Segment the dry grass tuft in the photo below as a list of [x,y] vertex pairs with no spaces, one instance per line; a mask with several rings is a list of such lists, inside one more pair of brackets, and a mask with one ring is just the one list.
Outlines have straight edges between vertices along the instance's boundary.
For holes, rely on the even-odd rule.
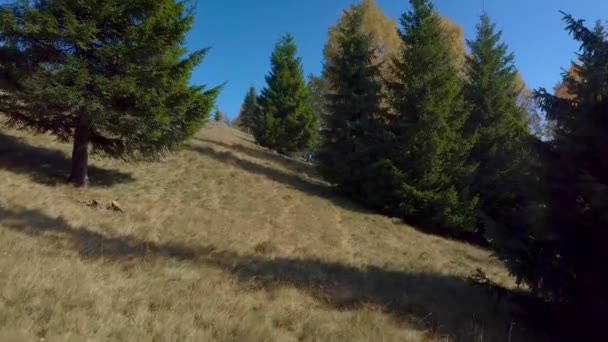
[[[225,127],[215,126],[204,129],[181,153],[155,164],[126,164],[105,160],[94,160],[91,172],[93,187],[87,190],[73,188],[62,183],[69,168],[68,147],[46,136],[33,137],[11,130],[0,134],[0,340],[75,340],[310,341],[508,341],[537,340],[510,313],[514,306],[507,301],[496,302],[491,293],[471,280],[479,269],[493,286],[515,287],[503,266],[484,249],[426,234],[382,216],[369,213],[346,200],[334,196],[309,165],[257,148],[249,136]],[[106,210],[107,201],[117,201],[125,213]],[[100,206],[85,205],[96,199]]]

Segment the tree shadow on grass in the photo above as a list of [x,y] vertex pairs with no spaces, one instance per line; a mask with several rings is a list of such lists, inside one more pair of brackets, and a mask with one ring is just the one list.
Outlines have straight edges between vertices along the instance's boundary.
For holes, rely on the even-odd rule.
[[260,164],[240,158],[234,153],[230,151],[219,151],[213,148],[205,146],[190,146],[189,149],[220,162],[240,168],[251,173],[263,176],[269,179],[283,184],[289,187],[309,195],[315,196],[332,201],[335,204],[349,211],[371,214],[375,212],[366,209],[347,199],[336,193],[332,187],[322,182],[310,178],[306,179],[300,176],[296,173],[291,173],[280,170],[273,167]]
[[[70,172],[71,166],[71,160],[62,151],[49,149],[30,145],[15,137],[0,133],[0,169],[7,170],[17,174],[26,174],[30,176],[33,181],[45,185],[54,185],[65,183]],[[131,182],[135,179],[129,174],[114,170],[105,169],[90,165],[89,169],[90,185],[102,187]]]
[[191,146],[190,150],[197,152],[220,162],[235,166],[251,173],[260,175],[308,194],[325,197],[331,196],[333,192],[332,188],[327,185],[317,181],[304,179],[296,174],[292,174],[275,168],[246,160],[239,157],[230,151],[219,151],[207,146]]
[[251,147],[241,144],[236,143],[234,144],[229,144],[208,139],[200,138],[194,138],[203,143],[210,144],[232,150],[256,159],[264,161],[270,161],[280,165],[295,173],[303,174],[311,178],[319,178],[313,165],[305,163],[305,162],[266,150]]
[[270,291],[280,287],[293,287],[308,294],[329,308],[340,310],[351,310],[370,305],[400,321],[463,341],[478,340],[480,335],[491,341],[506,341],[509,335],[512,341],[524,340],[523,326],[513,324],[508,310],[512,304],[503,302],[498,305],[488,292],[472,281],[448,275],[387,270],[373,266],[361,268],[321,260],[280,257],[276,258],[266,258],[260,255],[243,255],[229,251],[221,251],[212,246],[191,246],[174,243],[154,243],[131,236],[110,236],[81,227],[74,227],[62,218],[51,218],[37,210],[17,209],[5,209],[0,206],[0,227],[34,237],[52,237],[49,241],[78,252],[82,259],[102,258],[107,262],[119,262],[164,259],[210,266],[220,269],[234,276],[246,289]]
[[[390,215],[378,210],[366,208],[338,193],[328,185],[319,181],[314,181],[319,178],[311,165],[270,152],[249,147],[239,144],[230,144],[202,138],[195,138],[200,142],[210,144],[230,150],[222,152],[207,146],[191,146],[190,149],[222,162],[237,166],[249,172],[265,176],[270,179],[280,182],[305,193],[329,199],[334,203],[348,210],[369,214],[383,214]],[[438,236],[448,239],[453,239],[471,244],[481,248],[488,249],[490,245],[483,235],[476,232],[461,232],[457,234],[453,232],[413,223],[402,218],[395,218],[421,232]],[[230,151],[238,152],[262,161],[269,160],[281,165],[293,173],[284,172],[275,168],[239,158],[237,154]],[[299,174],[306,175],[308,179],[301,178]]]

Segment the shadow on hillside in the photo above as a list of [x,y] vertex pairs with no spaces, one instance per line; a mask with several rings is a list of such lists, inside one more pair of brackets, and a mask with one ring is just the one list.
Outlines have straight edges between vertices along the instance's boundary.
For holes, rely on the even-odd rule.
[[[271,166],[267,166],[239,158],[237,155],[229,151],[222,152],[206,146],[190,146],[189,149],[216,160],[220,162],[235,166],[252,173],[263,176],[269,179],[283,184],[304,193],[326,199],[343,208],[354,212],[369,213],[374,213],[359,206],[347,199],[336,194],[333,188],[319,181],[312,179],[305,179],[299,176],[295,173],[284,172]],[[230,147],[225,148],[233,148],[231,145],[223,144]]]
[[197,140],[206,144],[210,144],[232,150],[236,152],[241,153],[253,158],[266,161],[271,161],[284,167],[295,173],[304,174],[311,178],[317,178],[318,176],[312,165],[304,163],[304,162],[275,153],[270,151],[246,146],[242,144],[228,144],[208,139],[200,138],[194,138]]
[[[71,165],[71,161],[62,151],[49,149],[30,145],[15,137],[0,133],[0,168],[9,171],[19,174],[28,174],[32,180],[38,183],[46,185],[54,185],[66,181],[70,171]],[[89,168],[90,186],[110,186],[134,181],[134,178],[129,174],[114,170],[104,169],[90,165]]]
[[479,339],[480,333],[489,340],[506,340],[512,327],[513,340],[519,340],[520,327],[511,325],[506,303],[497,305],[488,292],[472,281],[446,275],[385,270],[374,266],[360,268],[313,259],[281,258],[268,259],[257,255],[241,255],[228,251],[221,251],[212,246],[199,247],[176,244],[162,244],[141,240],[131,236],[110,237],[83,227],[74,227],[62,218],[51,218],[36,210],[17,209],[11,210],[0,207],[0,226],[33,237],[52,235],[54,244],[76,250],[84,260],[103,257],[105,261],[135,261],[150,258],[158,258],[211,266],[233,275],[245,288],[267,290],[288,286],[304,291],[328,307],[340,310],[349,310],[364,306],[373,306],[399,320],[465,341]]
[[218,161],[235,166],[252,173],[264,176],[274,181],[279,182],[303,192],[313,195],[325,197],[331,196],[333,192],[330,187],[320,182],[316,182],[312,180],[306,180],[295,174],[291,174],[277,169],[240,158],[232,152],[228,151],[222,152],[206,146],[191,146],[190,149]]
[[[330,199],[334,203],[348,210],[371,214],[386,214],[382,212],[365,208],[333,191],[328,185],[314,181],[319,178],[311,165],[270,152],[249,147],[239,144],[230,144],[202,138],[194,138],[200,142],[217,146],[261,160],[270,160],[290,170],[293,174],[283,172],[272,167],[248,161],[240,158],[232,152],[221,152],[209,147],[191,146],[190,149],[222,162],[237,166],[247,171],[262,175],[306,193]],[[489,248],[489,244],[485,237],[475,232],[463,232],[459,234],[449,231],[439,230],[434,227],[429,227],[399,218],[405,224],[421,232],[438,236],[449,239],[453,239],[471,244],[481,248]],[[309,180],[299,177],[299,174],[308,176]]]

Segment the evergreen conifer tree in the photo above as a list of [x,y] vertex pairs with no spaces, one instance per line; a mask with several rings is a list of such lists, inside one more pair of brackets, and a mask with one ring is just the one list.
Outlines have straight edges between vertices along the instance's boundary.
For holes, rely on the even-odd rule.
[[221,111],[217,110],[214,115],[213,120],[217,122],[222,122],[224,119],[224,115]]
[[411,0],[412,10],[401,17],[402,29],[400,33],[404,47],[399,58],[394,59],[393,67],[397,80],[390,84],[392,108],[397,115],[391,125],[396,138],[390,159],[392,164],[385,167],[400,185],[399,192],[401,200],[397,209],[399,214],[412,219],[420,224],[439,229],[471,230],[475,227],[475,212],[478,201],[470,189],[475,167],[468,163],[472,141],[464,135],[464,125],[468,115],[458,70],[451,59],[449,38],[443,30],[438,16],[430,0]]
[[238,127],[242,130],[249,133],[253,132],[256,126],[256,120],[258,108],[257,96],[255,88],[251,86],[248,91],[245,97],[238,119]]
[[94,153],[123,159],[138,158],[153,158],[180,147],[182,142],[195,133],[208,117],[220,88],[206,90],[201,86],[189,86],[192,69],[201,62],[208,50],[201,50],[185,56],[184,35],[191,29],[194,17],[184,1],[167,0],[99,1],[75,0],[53,0],[43,1],[23,0],[0,7],[0,65],[2,93],[0,97],[0,112],[7,116],[9,126],[29,129],[37,133],[50,133],[65,141],[73,140],[71,183],[85,186],[88,182],[87,170],[89,146]]
[[303,150],[313,145],[318,134],[318,122],[312,107],[310,93],[304,77],[301,59],[296,57],[297,49],[293,36],[286,34],[277,44],[271,58],[271,72],[266,77],[267,86],[262,91],[258,100],[260,105],[261,123],[256,139],[261,145],[276,150],[281,153],[289,153]]
[[466,60],[466,79],[465,92],[471,111],[467,124],[467,132],[476,139],[470,158],[479,165],[474,184],[475,191],[480,194],[480,207],[486,219],[506,225],[511,227],[525,215],[517,209],[525,205],[525,194],[531,185],[525,180],[530,154],[528,145],[531,139],[527,126],[526,109],[520,102],[521,89],[516,88],[518,81],[517,71],[513,63],[514,56],[508,52],[508,47],[500,41],[501,33],[496,31],[488,16],[484,14],[478,27],[476,40],[467,42],[471,51]]
[[554,139],[550,143],[552,154],[550,161],[550,220],[547,225],[551,228],[550,233],[543,236],[534,235],[535,240],[543,242],[542,253],[538,254],[536,273],[533,279],[541,293],[561,304],[566,304],[571,314],[567,322],[574,323],[573,336],[591,340],[605,330],[605,319],[608,315],[608,274],[604,264],[608,257],[608,215],[608,133],[608,34],[604,26],[598,24],[594,30],[585,27],[584,22],[566,15],[564,19],[571,35],[581,44],[578,62],[573,64],[573,71],[563,75],[563,84],[569,96],[552,95],[541,89],[537,94],[549,120],[554,122]]
[[379,127],[376,119],[381,110],[381,102],[382,80],[380,64],[376,62],[376,50],[372,37],[359,29],[363,15],[362,10],[353,6],[349,12],[348,23],[340,26],[337,33],[338,53],[327,62],[324,72],[325,77],[332,92],[327,95],[327,115],[322,119],[325,125],[322,134],[322,145],[319,151],[319,169],[326,179],[337,185],[344,191],[359,197],[367,197],[362,191],[364,169],[375,162],[373,152],[379,142],[376,135]]

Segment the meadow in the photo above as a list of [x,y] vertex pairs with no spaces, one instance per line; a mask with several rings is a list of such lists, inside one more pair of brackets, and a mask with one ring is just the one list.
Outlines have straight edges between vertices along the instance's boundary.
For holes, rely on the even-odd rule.
[[[257,147],[248,134],[211,122],[179,152],[158,163],[127,163],[94,157],[90,169],[91,187],[83,190],[64,183],[70,167],[70,145],[57,142],[55,138],[2,129],[0,137],[0,340],[78,341],[82,340],[153,341],[183,340],[198,341],[520,341],[541,339],[519,322],[517,302],[496,296],[497,291],[471,280],[481,273],[492,283],[505,290],[516,289],[515,281],[491,252],[475,246],[427,234],[394,219],[372,213],[334,194],[317,176],[311,165]],[[120,203],[123,213],[105,208],[112,200]]]

